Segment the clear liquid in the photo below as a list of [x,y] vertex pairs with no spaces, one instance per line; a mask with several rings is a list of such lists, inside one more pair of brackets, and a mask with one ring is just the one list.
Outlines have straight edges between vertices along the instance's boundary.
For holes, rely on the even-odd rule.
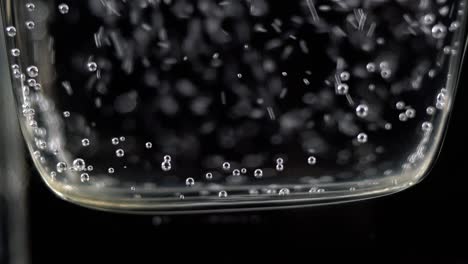
[[436,0],[414,1],[334,1],[326,0],[306,1],[231,0],[167,1],[150,0],[132,1],[114,0],[24,1],[13,2],[10,16],[5,15],[7,40],[12,77],[20,108],[22,126],[33,157],[43,177],[59,194],[67,192],[91,200],[126,198],[142,200],[148,197],[171,200],[206,197],[215,199],[271,197],[281,197],[307,194],[326,197],[327,193],[352,194],[376,186],[383,188],[400,187],[420,178],[432,161],[440,143],[452,97],[463,46],[462,33],[465,1]]

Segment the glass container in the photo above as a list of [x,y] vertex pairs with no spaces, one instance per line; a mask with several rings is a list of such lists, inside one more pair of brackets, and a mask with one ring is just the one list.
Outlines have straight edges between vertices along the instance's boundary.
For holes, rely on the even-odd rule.
[[53,192],[64,199],[85,206],[110,211],[171,213],[222,210],[245,210],[316,205],[364,199],[394,193],[414,185],[424,177],[434,162],[441,146],[457,85],[465,46],[466,0],[295,0],[291,1],[253,0],[1,0],[1,9],[8,56],[10,76],[2,76],[11,80],[23,136],[40,175]]

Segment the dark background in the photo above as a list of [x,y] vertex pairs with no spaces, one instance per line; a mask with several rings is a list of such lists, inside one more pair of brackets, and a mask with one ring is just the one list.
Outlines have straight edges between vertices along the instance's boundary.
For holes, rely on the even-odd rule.
[[[467,120],[467,94],[465,89],[468,79],[463,75],[455,101],[455,105],[444,146],[438,161],[429,176],[421,183],[399,194],[367,201],[340,205],[289,210],[279,210],[263,212],[195,215],[161,217],[124,215],[101,212],[82,208],[56,198],[45,186],[38,175],[32,176],[29,199],[30,246],[33,263],[113,263],[127,257],[131,259],[126,263],[154,263],[163,262],[163,256],[174,258],[189,257],[194,261],[198,257],[205,261],[215,261],[220,264],[236,256],[245,262],[256,254],[262,258],[272,257],[277,260],[305,254],[307,263],[317,263],[317,259],[341,257],[348,263],[369,259],[376,263],[468,263],[468,200],[467,196],[468,176],[464,166],[468,158],[466,151],[468,134],[465,129]],[[289,259],[286,263],[297,263]],[[214,253],[222,255],[214,258]]]

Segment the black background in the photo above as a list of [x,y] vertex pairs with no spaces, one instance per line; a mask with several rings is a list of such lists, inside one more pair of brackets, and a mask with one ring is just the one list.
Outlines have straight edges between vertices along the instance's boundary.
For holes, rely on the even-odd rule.
[[[202,260],[222,263],[234,257],[241,258],[245,262],[255,255],[265,258],[269,256],[277,260],[304,254],[306,262],[317,263],[316,259],[342,257],[349,263],[370,259],[375,263],[468,263],[468,201],[467,196],[468,176],[464,166],[468,158],[466,150],[468,135],[466,131],[467,101],[466,85],[468,80],[463,74],[456,98],[454,109],[444,146],[437,163],[427,178],[421,183],[399,194],[367,201],[340,205],[290,210],[279,210],[263,212],[195,215],[162,217],[123,215],[101,212],[82,208],[56,198],[45,186],[38,175],[32,176],[29,197],[30,246],[32,263],[67,263],[71,262],[90,263],[107,263],[118,262],[124,257],[130,257],[129,263],[160,263],[169,253],[171,258],[188,257],[195,261],[199,256]],[[223,254],[214,258],[214,253]]]

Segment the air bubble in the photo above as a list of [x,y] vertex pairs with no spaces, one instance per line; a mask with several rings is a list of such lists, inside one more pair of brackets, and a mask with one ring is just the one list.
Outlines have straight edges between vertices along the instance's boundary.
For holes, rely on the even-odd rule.
[[62,14],[67,14],[69,11],[69,6],[66,4],[60,4],[58,7],[59,12]]
[[224,198],[228,197],[228,193],[225,191],[221,191],[218,193],[218,197],[220,198]]
[[30,30],[34,29],[35,25],[36,24],[32,21],[27,21],[26,23],[25,21],[26,28]]
[[90,72],[95,72],[97,69],[97,64],[94,62],[88,62],[87,67]]
[[408,119],[408,115],[407,117],[406,113],[400,113],[399,116],[399,120],[403,122],[406,122]]
[[6,28],[6,30],[7,36],[12,37],[16,36],[17,32],[16,28],[12,26],[10,26]]
[[152,143],[151,142],[147,142],[146,144],[145,142],[145,146],[147,149],[151,149],[152,147]]
[[190,178],[187,178],[185,182],[186,186],[191,187],[195,185],[195,180],[193,178],[189,177]]
[[17,57],[21,55],[19,54],[21,54],[19,49],[15,48],[14,49],[10,49],[12,50],[10,51],[12,56]]
[[357,106],[355,112],[356,110],[356,115],[361,118],[364,118],[368,116],[369,109],[367,105],[363,104]]
[[316,157],[312,156],[310,156],[309,158],[308,156],[307,163],[310,165],[314,165],[318,162],[317,161]]
[[290,194],[290,190],[287,188],[284,188],[280,189],[280,190],[278,194],[281,196],[289,195]]
[[56,166],[56,168],[57,172],[61,173],[67,170],[67,163],[63,162],[58,162]]
[[86,147],[90,145],[90,143],[89,139],[85,138],[80,142],[82,142],[82,146],[85,146]]
[[340,74],[340,79],[343,81],[349,81],[350,77],[350,73],[345,71]]
[[367,71],[371,73],[375,72],[376,68],[376,67],[375,63],[368,63],[366,66]]
[[284,170],[284,165],[282,164],[277,164],[276,166],[276,170],[280,172]]
[[108,167],[108,172],[109,174],[113,174],[115,171],[115,169],[111,167],[109,169]]
[[432,36],[437,39],[441,39],[445,37],[447,32],[447,31],[446,27],[442,24],[439,23],[439,24],[434,25],[432,29]]
[[122,157],[126,154],[125,153],[123,149],[117,149],[119,150],[115,150],[117,151],[115,152],[117,157],[121,158]]
[[263,171],[260,169],[256,169],[254,172],[254,176],[255,178],[259,178],[263,177]]
[[73,161],[73,169],[75,169],[77,171],[81,171],[85,170],[86,166],[85,161],[83,159],[79,158]]
[[120,142],[118,138],[115,137],[111,139],[112,144],[114,145],[118,145]]
[[425,132],[431,132],[433,128],[433,127],[432,123],[428,122],[424,122],[422,125],[422,130]]
[[33,12],[34,11],[36,7],[34,3],[27,3],[26,5],[26,9],[30,12]]
[[229,170],[231,166],[229,162],[224,162],[222,166],[224,170]]
[[90,178],[89,174],[87,173],[82,173],[80,177],[80,179],[82,183],[89,182]]
[[211,180],[213,178],[213,174],[210,172],[209,172],[205,174],[205,178],[208,180]]
[[232,173],[233,175],[234,176],[240,176],[241,173],[240,170],[236,169],[235,170],[234,169]]
[[434,107],[431,106],[426,108],[426,113],[429,115],[434,115],[436,110]]
[[38,68],[35,66],[29,66],[26,71],[29,77],[34,78],[38,76],[39,72]]
[[170,171],[172,167],[170,162],[166,161],[165,161],[161,163],[161,168],[162,170],[168,172],[166,171]]
[[366,143],[368,141],[368,137],[366,133],[360,133],[359,135],[358,133],[357,140],[360,143]]
[[343,83],[342,83],[337,86],[336,91],[338,95],[344,95],[348,93],[349,87],[347,84]]
[[405,114],[407,117],[412,119],[413,118],[416,116],[416,112],[415,109],[410,108],[406,110]]

